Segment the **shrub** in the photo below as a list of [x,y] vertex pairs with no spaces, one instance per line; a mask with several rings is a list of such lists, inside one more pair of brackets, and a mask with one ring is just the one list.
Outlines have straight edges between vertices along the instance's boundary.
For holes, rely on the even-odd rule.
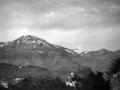
[[118,59],[114,59],[112,65],[111,63],[110,72],[112,75],[118,73],[120,70],[120,58],[116,58]]
[[74,75],[76,76],[72,79],[75,80],[80,83],[81,83],[82,86],[77,90],[110,90],[110,86],[108,85],[110,85],[110,81],[106,81],[103,77],[103,74],[105,73],[98,72],[95,74],[91,71],[87,71],[90,73],[86,76],[85,77],[85,78],[78,76],[80,75]]

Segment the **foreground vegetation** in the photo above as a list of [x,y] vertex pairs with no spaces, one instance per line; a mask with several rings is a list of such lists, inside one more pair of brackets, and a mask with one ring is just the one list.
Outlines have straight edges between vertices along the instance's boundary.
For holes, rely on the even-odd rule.
[[[68,73],[64,75],[62,74],[66,71],[60,72],[54,71],[49,71],[41,68],[31,67],[23,68],[19,68],[15,66],[8,66],[6,64],[6,68],[4,67],[5,65],[1,66],[0,75],[0,90],[120,90],[120,59],[115,59],[111,65],[109,72],[105,73],[107,72],[101,73],[103,72],[97,72],[93,73],[90,68],[84,67],[85,68],[80,68],[76,71],[78,72],[66,72]],[[22,73],[24,74],[21,74]]]

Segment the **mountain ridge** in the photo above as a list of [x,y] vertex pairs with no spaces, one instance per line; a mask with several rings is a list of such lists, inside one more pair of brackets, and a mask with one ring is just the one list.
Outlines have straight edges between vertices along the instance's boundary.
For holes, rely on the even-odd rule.
[[74,50],[63,47],[59,45],[54,45],[48,42],[43,39],[39,38],[35,36],[28,35],[24,35],[12,41],[8,42],[0,42],[0,63],[7,63],[20,66],[29,66],[29,65],[42,67],[43,68],[55,70],[73,70],[77,69],[81,66],[85,66],[91,68],[92,70],[99,71],[104,71],[108,70],[109,67],[114,59],[119,58],[120,58],[120,50],[115,51],[111,51],[104,49],[105,48],[99,50],[93,51],[87,51],[79,53],[75,52]]
[[[61,66],[65,67],[69,69],[69,63],[72,67],[77,65],[74,65],[75,63],[69,60],[71,56],[74,56],[78,54],[72,50],[66,48],[61,46],[51,44],[44,40],[35,36],[27,35],[24,36],[22,36],[10,42],[6,42],[1,48],[0,46],[0,62],[14,64],[14,65],[23,66],[33,65],[34,66],[39,66],[45,68],[50,68],[55,69],[53,68],[57,69],[56,68],[58,69],[62,67]],[[68,67],[67,65],[68,62]],[[55,66],[57,67],[54,67]]]

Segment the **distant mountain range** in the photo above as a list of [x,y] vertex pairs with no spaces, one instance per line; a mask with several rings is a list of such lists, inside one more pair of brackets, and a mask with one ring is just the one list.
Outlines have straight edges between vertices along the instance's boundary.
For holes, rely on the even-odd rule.
[[80,53],[78,53],[73,50],[57,45],[55,45],[51,44],[44,40],[35,36],[27,35],[25,35],[18,38],[13,41],[7,42],[0,42],[0,63],[7,63],[19,66],[29,66],[29,65],[33,66],[37,66],[48,69],[53,70],[72,70],[70,71],[75,70],[82,66],[86,66],[92,68],[90,69],[100,71],[104,71],[108,70],[109,67],[113,60],[119,57],[120,57],[120,50],[116,51],[111,51],[104,49],[103,49],[96,51],[87,51]]
[[85,59],[81,60],[83,61],[82,64],[89,67],[93,69],[93,70],[104,71],[108,70],[110,66],[114,59],[119,58],[120,58],[120,51],[119,50],[115,51],[111,51],[104,49],[100,49],[102,50],[93,51],[89,51],[80,53],[78,54]]

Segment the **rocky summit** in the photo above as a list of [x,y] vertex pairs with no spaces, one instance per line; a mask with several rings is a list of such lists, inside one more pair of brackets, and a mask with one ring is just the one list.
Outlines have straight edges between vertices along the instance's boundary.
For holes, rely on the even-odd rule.
[[[75,56],[78,54],[73,50],[71,50],[67,48],[57,45],[55,45],[51,44],[44,40],[35,36],[27,35],[25,35],[18,38],[13,41],[7,42],[5,43],[1,42],[0,45],[0,62],[3,63],[7,63],[20,66],[26,66],[30,65],[42,67],[52,69],[70,69],[74,67],[78,67],[78,64],[71,60],[72,55],[73,56]],[[65,67],[67,68],[62,68]]]

